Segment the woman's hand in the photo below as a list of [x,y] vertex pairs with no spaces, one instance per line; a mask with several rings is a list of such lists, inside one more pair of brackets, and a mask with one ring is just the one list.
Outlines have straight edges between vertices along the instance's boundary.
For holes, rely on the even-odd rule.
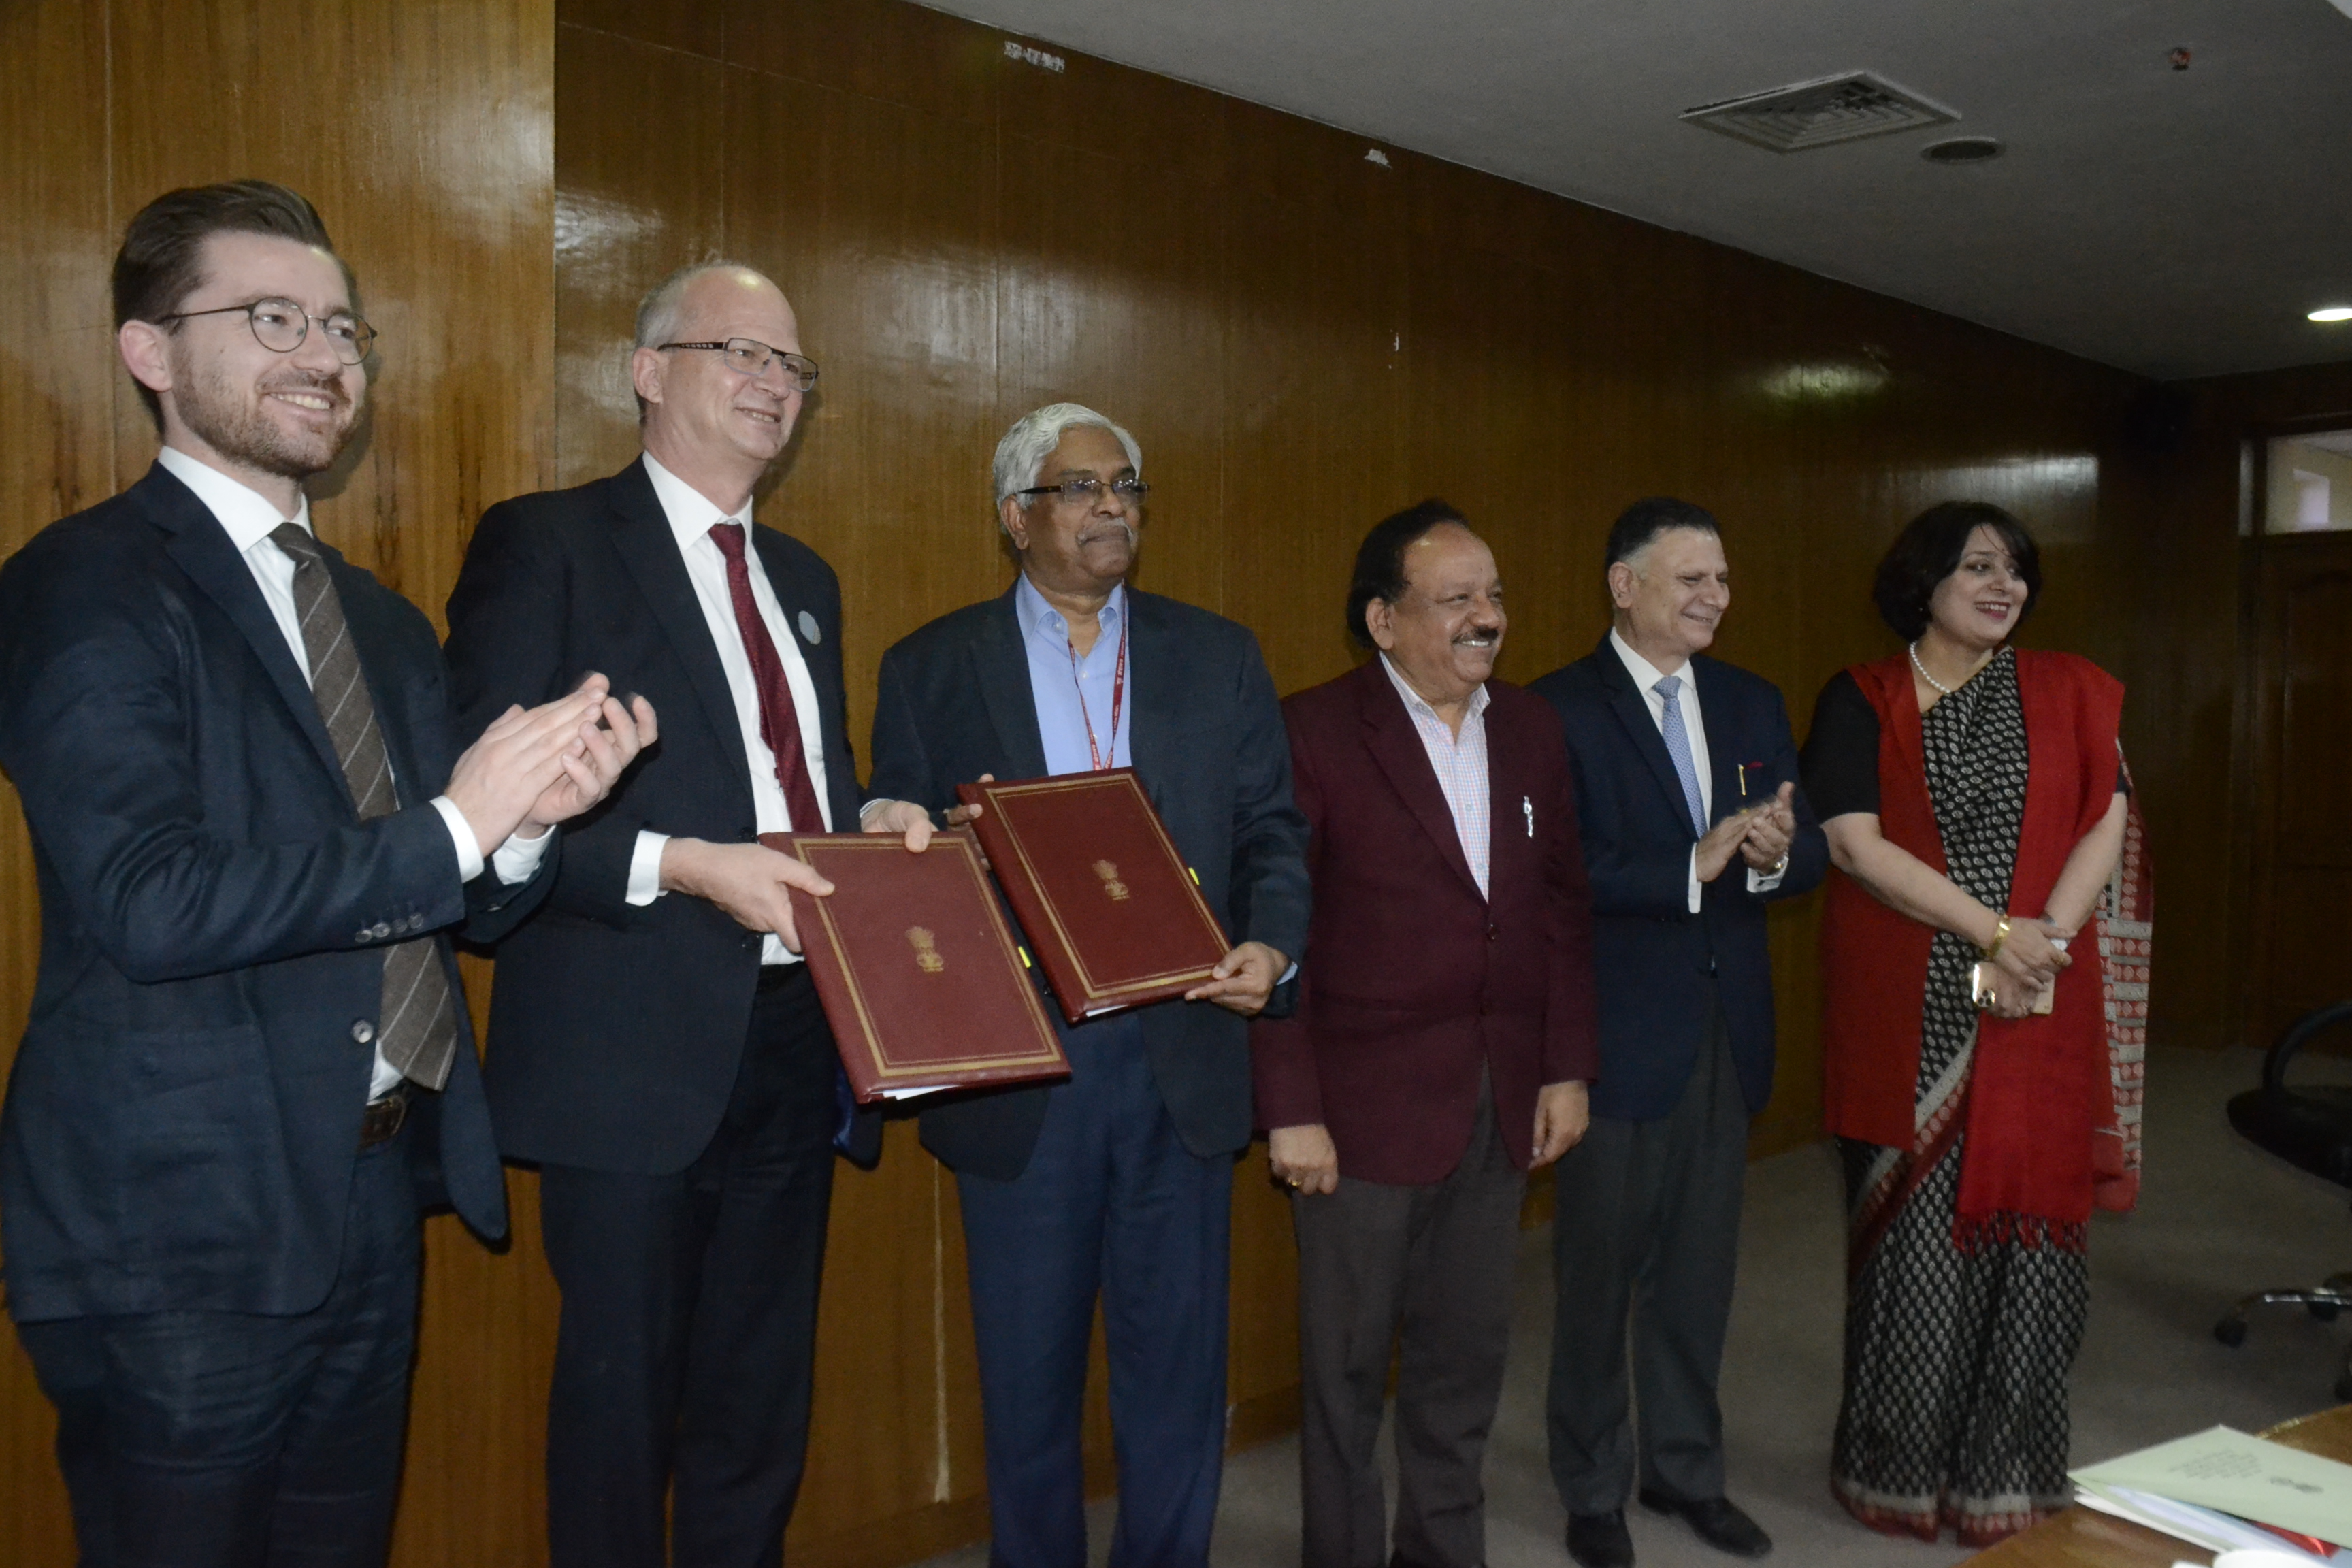
[[2018,1019],[2030,1016],[2043,987],[2017,978],[1996,963],[1993,972],[1993,1000],[1984,1011],[2003,1019]]
[[2037,992],[2073,962],[2068,953],[2057,945],[2044,921],[2011,916],[2008,933],[1993,961],[1999,970]]

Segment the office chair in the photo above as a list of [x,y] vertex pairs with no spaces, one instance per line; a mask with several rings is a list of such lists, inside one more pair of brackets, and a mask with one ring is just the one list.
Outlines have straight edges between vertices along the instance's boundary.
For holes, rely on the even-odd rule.
[[[2339,1186],[2352,1189],[2352,1085],[2288,1086],[2284,1080],[2288,1064],[2307,1043],[2331,1029],[2352,1026],[2352,1001],[2320,1007],[2287,1027],[2265,1056],[2262,1087],[2232,1097],[2227,1107],[2228,1119],[2237,1131],[2257,1146]],[[2257,1305],[2302,1305],[2314,1318],[2328,1321],[2352,1304],[2352,1270],[2331,1275],[2316,1288],[2266,1289],[2243,1298],[2214,1327],[2215,1339],[2232,1349],[2244,1342],[2249,1310]],[[2336,1398],[2352,1403],[2352,1350],[2334,1385]]]

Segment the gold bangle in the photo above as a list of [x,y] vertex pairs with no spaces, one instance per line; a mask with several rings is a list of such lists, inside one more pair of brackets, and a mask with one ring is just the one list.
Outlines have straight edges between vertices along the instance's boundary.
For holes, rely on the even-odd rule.
[[1995,937],[1990,945],[1982,950],[1987,962],[1997,960],[2011,931],[2011,919],[2005,913],[1998,921]]

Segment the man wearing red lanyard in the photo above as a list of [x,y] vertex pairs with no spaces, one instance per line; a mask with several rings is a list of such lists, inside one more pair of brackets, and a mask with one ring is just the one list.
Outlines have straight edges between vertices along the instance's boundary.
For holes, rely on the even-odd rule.
[[1093,1020],[1064,1033],[1073,1074],[1066,1084],[957,1098],[923,1111],[922,1140],[958,1175],[982,1380],[993,1535],[991,1561],[1002,1568],[1061,1568],[1086,1562],[1081,1420],[1089,1337],[1097,1298],[1107,1324],[1111,1414],[1119,1454],[1120,1505],[1111,1562],[1197,1568],[1206,1563],[1223,1455],[1229,1215],[1234,1156],[1248,1143],[1253,1121],[1245,1020],[1264,1010],[1302,947],[1308,912],[1304,822],[1292,803],[1288,745],[1274,689],[1252,633],[1221,616],[1130,587],[1147,488],[1135,439],[1101,414],[1057,403],[1018,420],[997,447],[993,473],[998,521],[1021,568],[1006,593],[931,622],[890,649],[882,661],[874,739],[872,791],[948,813],[960,783],[1133,766],[1237,946],[1188,997]]

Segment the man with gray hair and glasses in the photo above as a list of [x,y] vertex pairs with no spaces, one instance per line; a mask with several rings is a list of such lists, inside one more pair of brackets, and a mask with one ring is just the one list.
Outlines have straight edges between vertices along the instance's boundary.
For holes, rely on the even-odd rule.
[[1251,632],[1213,614],[1131,587],[1147,487],[1135,438],[1101,414],[1065,402],[1019,419],[997,447],[993,468],[996,518],[1020,569],[1005,593],[933,621],[887,650],[881,666],[874,740],[875,790],[968,821],[958,784],[1133,766],[1236,946],[1188,995],[1063,1029],[1073,1074],[1066,1083],[955,1097],[922,1112],[922,1141],[958,1176],[982,1385],[992,1524],[992,1563],[1003,1568],[1074,1568],[1087,1562],[1080,1430],[1089,1338],[1098,1298],[1106,1322],[1121,1500],[1110,1562],[1191,1568],[1206,1564],[1223,1447],[1230,1195],[1234,1156],[1249,1142],[1253,1124],[1245,1019],[1261,1013],[1302,947],[1308,915],[1305,821],[1292,804],[1289,748],[1272,682]]
[[776,285],[751,268],[720,261],[685,268],[652,289],[640,308],[629,370],[641,413],[643,455],[612,479],[495,506],[479,522],[448,610],[448,657],[462,712],[497,712],[521,693],[567,689],[583,650],[595,649],[616,690],[642,692],[676,722],[600,816],[572,834],[544,911],[501,945],[485,1076],[504,1154],[540,1163],[544,1247],[562,1300],[549,1418],[549,1535],[553,1568],[757,1568],[776,1563],[805,1458],[818,1292],[836,1135],[855,1158],[879,1152],[874,1120],[843,1117],[835,1048],[800,952],[786,889],[831,891],[806,866],[756,843],[768,831],[898,830],[919,850],[932,831],[923,810],[861,793],[845,729],[840,595],[835,574],[805,543],[751,520],[753,489],[787,444],[818,367],[802,355],[795,315]]

